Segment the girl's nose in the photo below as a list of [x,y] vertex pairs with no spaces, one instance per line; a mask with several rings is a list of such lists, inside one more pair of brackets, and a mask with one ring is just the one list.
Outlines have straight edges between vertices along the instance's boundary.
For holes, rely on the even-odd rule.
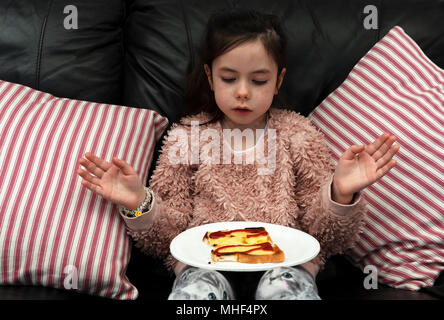
[[250,97],[250,91],[248,85],[248,84],[243,81],[241,81],[237,87],[236,90],[236,98],[240,100],[248,100]]

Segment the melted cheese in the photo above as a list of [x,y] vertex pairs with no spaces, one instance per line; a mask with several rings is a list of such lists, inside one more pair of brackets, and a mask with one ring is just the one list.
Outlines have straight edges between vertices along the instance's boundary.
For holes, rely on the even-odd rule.
[[251,255],[271,255],[275,254],[275,251],[265,250],[255,250],[249,253]]
[[210,237],[207,239],[210,245],[214,247],[218,247],[230,245],[252,245],[265,242],[272,242],[268,234],[264,235],[256,235],[253,233],[246,231],[236,231],[219,238],[214,239]]
[[[257,245],[259,246],[235,246],[223,248],[219,248],[218,252],[221,253],[225,253],[240,252],[244,252],[249,251],[254,249],[258,249],[262,246]],[[254,250],[257,251],[259,250]]]
[[213,252],[218,255],[224,254],[228,254],[236,252],[245,253],[252,255],[270,255],[274,254],[276,248],[271,244],[271,243],[267,242],[266,243],[262,243],[257,245],[239,245],[219,247],[219,248],[214,250]]
[[239,235],[237,236],[228,236],[216,239],[209,239],[209,241],[210,245],[214,247],[215,246],[217,247],[229,245],[252,245],[265,242],[270,242],[271,240],[269,236],[246,237],[246,235]]

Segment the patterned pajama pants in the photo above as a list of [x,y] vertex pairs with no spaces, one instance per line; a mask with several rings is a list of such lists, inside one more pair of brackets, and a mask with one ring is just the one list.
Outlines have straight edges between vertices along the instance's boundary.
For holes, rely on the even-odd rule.
[[[297,266],[295,267],[280,267],[269,270],[263,274],[259,281],[254,295],[256,300],[320,300],[318,293],[316,284],[311,274],[302,267]],[[222,273],[212,270],[208,270],[187,266],[177,277],[174,282],[172,291],[167,299],[172,300],[232,300],[236,298],[234,291],[230,283]]]

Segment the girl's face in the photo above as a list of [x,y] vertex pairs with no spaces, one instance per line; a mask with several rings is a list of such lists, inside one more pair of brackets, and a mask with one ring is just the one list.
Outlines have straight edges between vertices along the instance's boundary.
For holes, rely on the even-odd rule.
[[241,128],[263,128],[265,121],[265,113],[270,108],[274,95],[277,94],[282,82],[286,70],[284,68],[279,76],[277,74],[278,70],[276,62],[267,52],[261,41],[257,40],[244,43],[232,49],[213,60],[211,71],[208,65],[204,66],[211,89],[214,91],[216,103],[221,110],[225,115],[225,120],[233,126]]

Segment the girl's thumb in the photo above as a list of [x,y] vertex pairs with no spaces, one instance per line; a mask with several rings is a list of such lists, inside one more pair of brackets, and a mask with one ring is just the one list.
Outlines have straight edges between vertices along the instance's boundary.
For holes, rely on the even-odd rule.
[[352,146],[346,150],[343,156],[346,159],[351,160],[355,157],[357,153],[361,152],[364,150],[365,146],[361,145],[354,145]]
[[354,153],[358,153],[362,151],[365,147],[364,145],[353,145],[351,148]]

